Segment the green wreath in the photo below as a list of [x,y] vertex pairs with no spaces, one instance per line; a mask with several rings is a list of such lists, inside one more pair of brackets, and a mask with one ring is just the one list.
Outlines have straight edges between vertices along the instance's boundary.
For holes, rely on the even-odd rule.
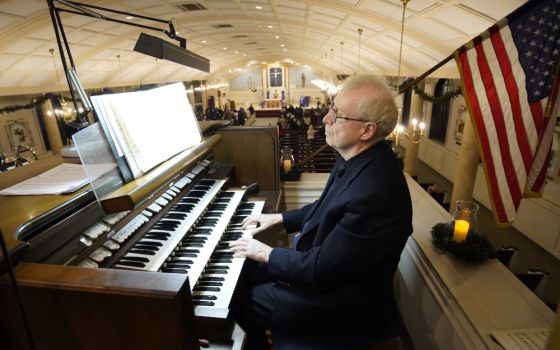
[[474,232],[470,231],[465,241],[458,243],[453,240],[453,228],[452,223],[438,223],[432,227],[432,242],[435,247],[450,254],[456,258],[472,263],[480,263],[495,257],[496,250],[486,238]]
[[442,95],[435,97],[437,96],[427,94],[425,91],[415,85],[412,86],[412,87],[415,93],[419,95],[423,100],[426,100],[435,104],[441,103],[443,102],[447,102],[452,99],[453,99],[459,95],[462,95],[462,91],[460,86],[453,90],[445,93]]

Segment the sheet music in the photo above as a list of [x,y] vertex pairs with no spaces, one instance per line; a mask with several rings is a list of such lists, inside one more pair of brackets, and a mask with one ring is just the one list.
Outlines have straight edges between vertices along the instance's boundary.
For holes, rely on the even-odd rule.
[[[51,169],[32,178],[26,180],[15,185],[0,191],[0,195],[51,195],[71,193],[79,189],[90,182],[81,164],[75,164],[63,163]],[[92,168],[92,177],[96,178],[102,175],[108,171],[114,168],[114,164],[100,164]]]
[[123,153],[133,175],[136,178],[172,156],[201,142],[202,138],[198,124],[182,83],[177,83],[149,90],[107,95],[93,96],[92,100],[98,116],[103,119],[108,127],[110,135],[117,147],[117,151]]
[[506,350],[544,350],[549,336],[550,330],[549,328],[537,328],[535,329],[525,329],[503,330],[498,330],[490,332],[491,337]]

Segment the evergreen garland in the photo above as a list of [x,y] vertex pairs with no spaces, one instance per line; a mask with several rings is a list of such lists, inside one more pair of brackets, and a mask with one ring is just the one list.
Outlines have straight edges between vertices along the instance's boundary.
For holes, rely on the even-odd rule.
[[471,231],[468,235],[465,241],[458,243],[453,240],[453,226],[449,223],[437,223],[432,229],[432,242],[435,247],[450,254],[456,258],[472,263],[479,263],[495,257],[495,249],[487,239],[476,233]]
[[32,100],[30,103],[26,104],[10,106],[5,106],[7,107],[0,108],[0,114],[8,113],[12,113],[20,110],[33,108],[36,106],[41,104],[50,98],[52,97],[48,95],[43,95],[45,96],[40,96]]
[[449,101],[459,95],[462,95],[462,91],[460,86],[455,89],[437,97],[432,95],[427,94],[427,93],[415,85],[412,85],[413,89],[415,93],[419,95],[423,100],[426,100],[431,102],[435,104]]
[[[40,105],[47,100],[56,97],[58,98],[58,95],[51,93],[44,94],[46,95],[36,97],[30,102],[26,104],[7,106],[0,108],[0,114],[17,112],[17,111],[25,109],[30,109]],[[97,95],[101,94],[112,93],[111,89],[105,88],[101,89],[91,90],[90,95]],[[72,101],[72,96],[61,96],[67,101]]]

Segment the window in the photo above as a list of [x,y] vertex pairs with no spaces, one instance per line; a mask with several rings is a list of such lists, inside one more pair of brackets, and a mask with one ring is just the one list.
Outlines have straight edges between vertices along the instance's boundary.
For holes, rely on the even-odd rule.
[[[410,119],[411,101],[413,90],[413,88],[410,88],[403,93],[402,117],[401,122],[402,125],[408,125],[409,119]],[[418,118],[420,117],[418,116],[412,116]]]
[[[450,107],[451,103],[451,99],[442,102],[434,103],[432,110],[430,122],[429,137],[431,139],[445,144]],[[439,79],[435,87],[434,96],[435,98],[439,97],[447,93],[452,91],[452,82],[448,79]]]
[[282,68],[270,68],[269,72],[270,78],[270,87],[282,87],[282,83],[283,79],[282,78]]

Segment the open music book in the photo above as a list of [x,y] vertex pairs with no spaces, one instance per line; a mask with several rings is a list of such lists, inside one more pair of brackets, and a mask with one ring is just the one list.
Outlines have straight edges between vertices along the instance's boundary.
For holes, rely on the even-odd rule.
[[195,116],[182,83],[176,83],[148,90],[95,96],[91,97],[94,108],[105,129],[106,135],[114,145],[116,158],[124,157],[133,177],[137,178],[157,165],[184,150],[199,144],[202,139],[201,133]]

